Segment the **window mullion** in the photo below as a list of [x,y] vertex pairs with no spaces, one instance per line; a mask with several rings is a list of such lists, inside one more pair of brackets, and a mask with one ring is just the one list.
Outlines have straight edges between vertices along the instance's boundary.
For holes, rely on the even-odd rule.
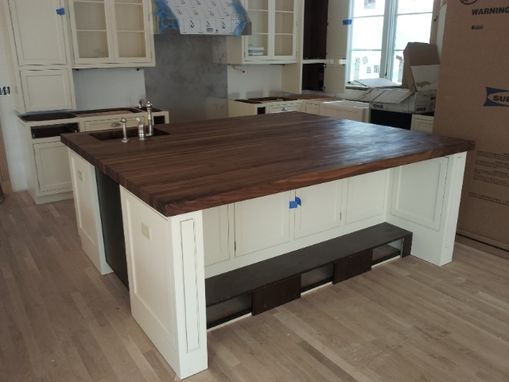
[[384,23],[383,42],[382,49],[381,68],[384,68],[380,75],[385,78],[391,79],[391,72],[393,64],[393,54],[395,43],[396,22],[397,18],[398,0],[387,0],[384,18]]

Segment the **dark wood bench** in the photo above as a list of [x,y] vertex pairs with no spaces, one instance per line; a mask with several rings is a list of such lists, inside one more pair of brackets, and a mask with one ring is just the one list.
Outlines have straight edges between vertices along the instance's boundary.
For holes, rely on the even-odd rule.
[[[301,292],[323,283],[331,281],[335,283],[345,280],[370,270],[373,264],[395,256],[406,256],[410,254],[413,233],[388,223],[383,223],[266,260],[206,279],[206,302],[208,314],[208,326],[213,326],[245,313],[251,312],[255,315],[300,297]],[[309,275],[314,271],[323,273],[322,277],[310,285],[303,285],[303,275]],[[402,239],[401,250],[395,250],[386,244]],[[224,303],[225,317],[218,318],[217,309]],[[372,252],[378,248],[377,253]]]

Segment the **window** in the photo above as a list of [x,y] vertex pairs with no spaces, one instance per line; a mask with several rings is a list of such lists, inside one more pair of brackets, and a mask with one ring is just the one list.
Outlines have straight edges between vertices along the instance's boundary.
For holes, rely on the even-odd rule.
[[401,83],[403,72],[403,52],[408,42],[429,42],[434,0],[352,0],[352,31],[350,43],[349,62],[349,81],[372,78],[387,78],[395,82]]

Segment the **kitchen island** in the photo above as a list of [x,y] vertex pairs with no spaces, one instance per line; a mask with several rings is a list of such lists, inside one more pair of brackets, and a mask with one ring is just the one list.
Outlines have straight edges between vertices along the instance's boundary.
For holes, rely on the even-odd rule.
[[102,230],[97,198],[96,170],[119,185],[129,280],[131,308],[133,316],[179,376],[184,378],[207,368],[205,279],[210,278],[384,223],[390,223],[413,233],[412,254],[439,266],[451,262],[466,153],[473,148],[472,142],[356,122],[300,113],[284,113],[157,126],[158,135],[142,142],[132,137],[128,143],[121,143],[117,132],[64,135],[61,141],[69,147],[79,231],[85,252],[98,254],[101,262]]

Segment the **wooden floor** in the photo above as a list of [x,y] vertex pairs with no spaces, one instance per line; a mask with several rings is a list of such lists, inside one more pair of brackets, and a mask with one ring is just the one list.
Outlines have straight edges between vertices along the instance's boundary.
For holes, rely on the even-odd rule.
[[[440,269],[412,257],[396,261],[338,285],[322,288],[280,308],[232,324],[209,333],[209,370],[193,377],[188,381],[343,381],[376,382],[509,381],[509,261],[458,245],[453,263]],[[72,201],[36,207],[26,193],[10,196],[0,208],[0,381],[174,381],[175,375],[130,316],[127,291],[114,275],[100,277],[81,250],[75,227]]]

